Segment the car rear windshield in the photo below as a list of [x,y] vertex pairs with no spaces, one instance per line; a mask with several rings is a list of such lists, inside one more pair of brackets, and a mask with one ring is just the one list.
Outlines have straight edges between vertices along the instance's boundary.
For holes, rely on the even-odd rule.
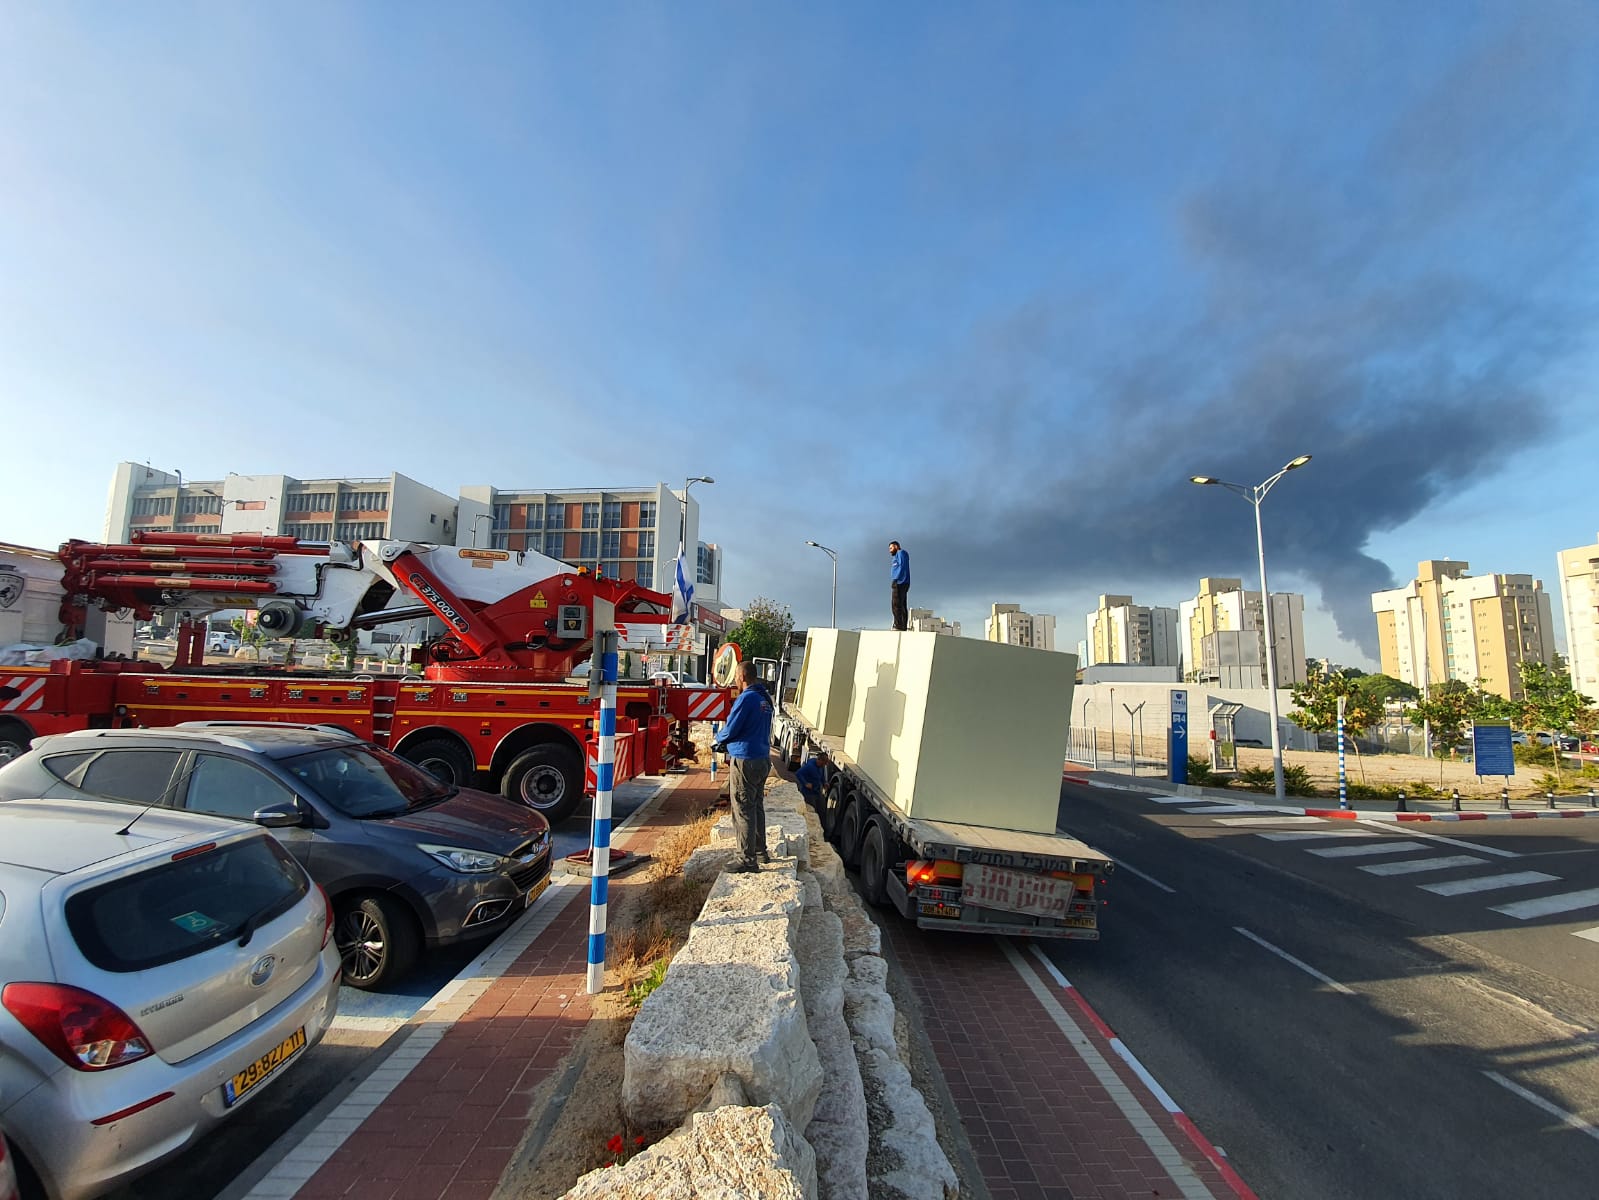
[[403,759],[373,747],[354,745],[321,750],[287,760],[283,765],[315,795],[321,797],[341,813],[359,819],[395,816],[442,801],[457,790]]
[[193,956],[280,916],[307,894],[310,884],[304,872],[277,842],[263,834],[187,855],[78,892],[66,902],[68,927],[86,959],[100,969],[117,972],[140,971]]

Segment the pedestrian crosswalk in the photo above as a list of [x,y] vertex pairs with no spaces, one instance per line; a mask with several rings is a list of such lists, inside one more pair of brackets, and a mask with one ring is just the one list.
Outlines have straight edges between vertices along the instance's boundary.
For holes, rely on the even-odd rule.
[[[1159,805],[1179,805],[1182,814],[1212,817],[1216,824],[1306,853],[1331,864],[1345,863],[1369,876],[1405,881],[1418,876],[1413,885],[1432,896],[1446,898],[1481,898],[1486,910],[1518,922],[1591,912],[1599,917],[1599,888],[1557,889],[1564,881],[1560,876],[1537,870],[1505,870],[1503,859],[1519,857],[1514,851],[1435,837],[1422,842],[1373,825],[1348,829],[1350,823],[1291,813],[1276,813],[1264,806],[1224,803],[1196,804],[1193,797],[1149,796],[1150,800]],[[1521,889],[1546,889],[1556,887],[1546,894],[1506,900],[1503,894]],[[1573,931],[1573,935],[1599,944],[1598,926]],[[1437,879],[1437,874],[1458,872],[1455,878]],[[1482,853],[1458,853],[1461,848]],[[1497,862],[1481,855],[1496,855]]]

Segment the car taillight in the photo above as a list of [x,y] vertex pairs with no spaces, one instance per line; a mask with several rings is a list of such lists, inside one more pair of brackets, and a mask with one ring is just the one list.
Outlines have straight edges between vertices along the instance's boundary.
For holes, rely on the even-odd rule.
[[0,1003],[48,1049],[69,1066],[82,1071],[106,1070],[148,1057],[153,1051],[141,1030],[119,1008],[89,991],[59,984],[24,982],[7,984],[0,994]]
[[335,916],[331,900],[324,888],[318,883],[317,888],[324,902],[324,932],[322,940],[322,948],[325,949],[333,933]]

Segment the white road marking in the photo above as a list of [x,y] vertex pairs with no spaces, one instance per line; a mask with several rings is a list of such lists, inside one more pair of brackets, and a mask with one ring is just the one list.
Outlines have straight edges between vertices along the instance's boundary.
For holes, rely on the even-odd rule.
[[1164,891],[1171,894],[1175,894],[1176,890],[1132,866],[1119,857],[1114,860],[1118,871],[1125,870]]
[[[1487,845],[1482,845],[1436,834],[1423,832],[1416,827],[1416,823],[1405,823],[1405,836],[1449,845],[1464,849],[1506,858],[1520,857],[1518,852]],[[1373,828],[1391,832],[1396,826],[1393,822],[1370,820],[1362,820],[1357,823]]]
[[1599,888],[1559,894],[1538,899],[1516,902],[1499,906],[1492,906],[1492,910],[1519,920],[1527,920],[1541,916],[1599,906]]
[[1594,927],[1584,930],[1574,931],[1574,936],[1580,937],[1592,941],[1599,942],[1599,927]]
[[1363,838],[1370,839],[1373,835],[1364,831],[1348,829],[1330,829],[1324,829],[1278,832],[1262,832],[1256,835],[1271,841],[1282,842],[1328,838]]
[[1499,1073],[1492,1071],[1484,1071],[1485,1076],[1569,1127],[1599,1141],[1599,1129],[1515,1083]]
[[372,1016],[337,1014],[329,1024],[329,1029],[363,1033],[384,1032],[391,1032],[400,1028],[407,1024],[410,1018],[402,1016]]
[[1242,927],[1234,927],[1235,931],[1277,956],[1339,992],[1348,995],[1356,995],[1352,989],[1338,982],[1306,963],[1248,930]]
[[1423,889],[1441,896],[1453,896],[1497,889],[1526,886],[1539,883],[1559,881],[1559,877],[1536,871],[1528,871],[1499,874],[1445,882],[1418,885]]
[[1182,809],[1184,813],[1202,815],[1232,813],[1253,813],[1270,812],[1274,810],[1255,804],[1217,804],[1213,805],[1190,807]]
[[1321,857],[1351,857],[1425,850],[1424,844],[1412,841],[1392,841],[1356,846],[1343,846],[1321,849],[1309,849],[1308,853]]
[[1157,804],[1165,805],[1193,803],[1195,798],[1191,796],[1179,796],[1148,796],[1147,799]]
[[1459,855],[1435,858],[1415,859],[1366,865],[1359,868],[1363,871],[1377,876],[1386,876],[1410,874],[1478,865],[1488,861],[1474,856]]
[[1245,827],[1259,825],[1321,824],[1324,819],[1319,817],[1296,815],[1227,817],[1219,818],[1216,823],[1225,826]]

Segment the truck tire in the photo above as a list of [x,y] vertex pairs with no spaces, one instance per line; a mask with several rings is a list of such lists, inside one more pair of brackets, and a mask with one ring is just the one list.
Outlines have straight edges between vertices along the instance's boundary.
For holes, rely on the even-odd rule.
[[583,798],[585,781],[582,761],[571,751],[559,745],[545,744],[528,749],[513,760],[502,778],[501,791],[503,795],[538,811],[553,826],[564,820],[574,812]]
[[852,869],[859,865],[860,848],[864,810],[864,805],[856,795],[852,793],[847,799],[839,825],[838,851],[845,867]]
[[476,768],[467,751],[456,740],[443,736],[431,736],[407,743],[400,751],[401,756],[430,773],[446,784],[461,787],[471,786],[476,774]]
[[420,940],[418,931],[408,912],[392,897],[378,895],[358,898],[339,906],[335,923],[335,939],[343,966],[344,983],[365,990],[375,990],[389,985],[408,971],[415,960]]
[[873,905],[880,907],[885,904],[887,896],[887,841],[881,824],[873,820],[868,826],[864,836],[860,857],[861,884],[867,900]]
[[826,788],[819,815],[825,839],[836,847],[839,840],[840,824],[844,802],[844,782],[842,777],[835,777]]
[[31,735],[25,727],[14,721],[0,722],[0,766],[28,752]]

